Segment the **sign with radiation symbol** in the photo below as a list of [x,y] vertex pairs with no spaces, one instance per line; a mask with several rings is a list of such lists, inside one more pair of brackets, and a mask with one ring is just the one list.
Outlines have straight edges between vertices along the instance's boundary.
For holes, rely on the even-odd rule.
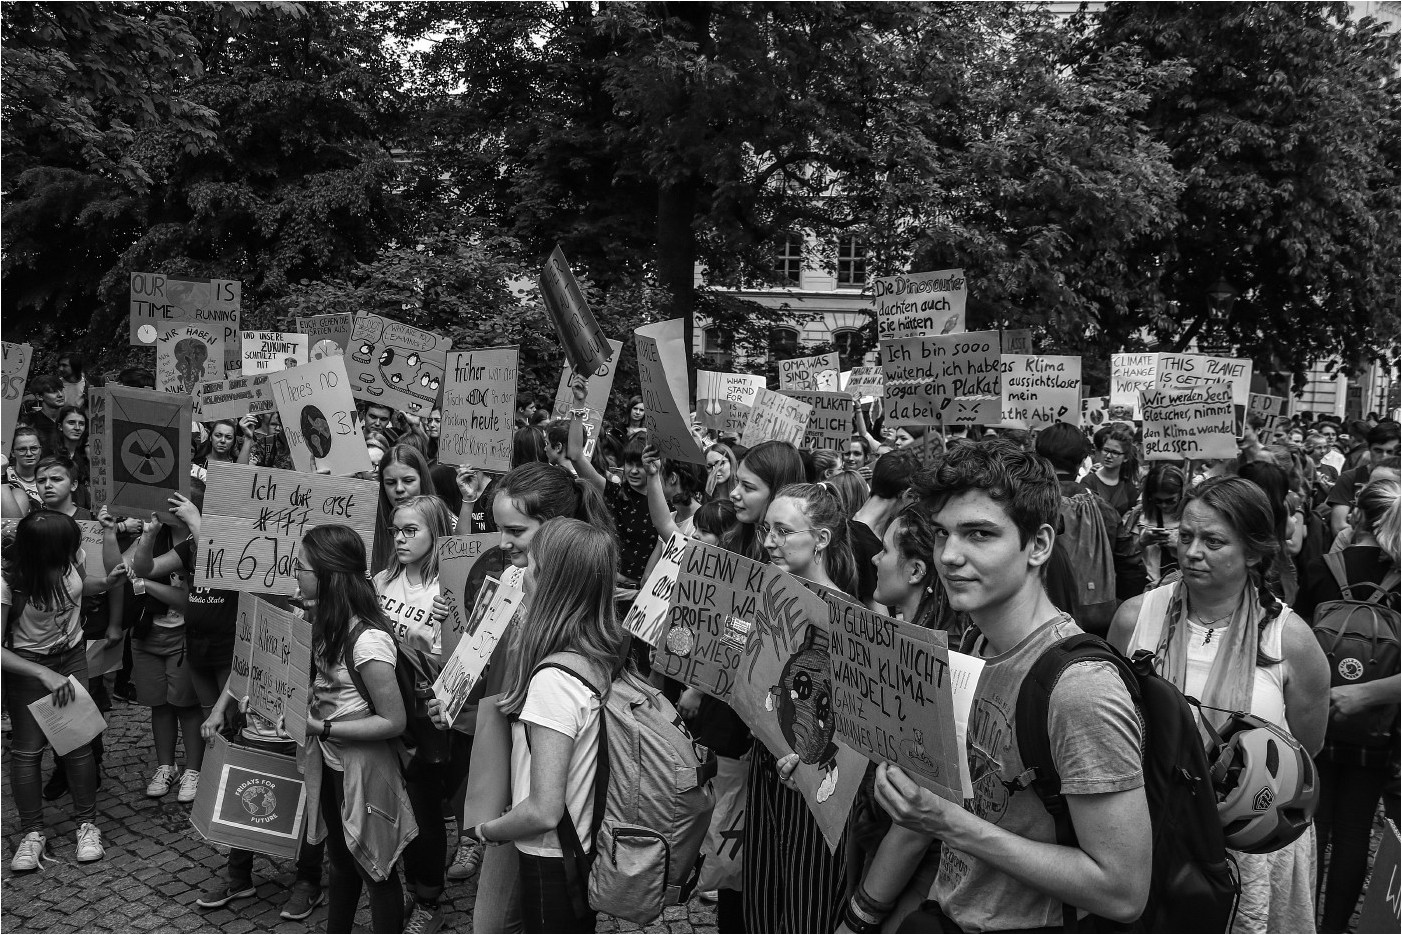
[[107,507],[116,515],[139,515],[170,510],[169,499],[173,493],[190,494],[191,425],[193,414],[193,399],[186,395],[115,386],[101,388],[108,397],[109,416],[105,421],[101,457],[108,460],[106,471],[111,480],[111,500]]

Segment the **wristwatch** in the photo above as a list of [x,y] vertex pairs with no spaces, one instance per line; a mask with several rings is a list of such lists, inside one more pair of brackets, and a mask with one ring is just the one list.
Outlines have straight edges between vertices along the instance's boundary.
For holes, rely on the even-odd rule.
[[320,733],[320,737],[327,739],[331,738],[331,728],[333,721],[330,717],[323,721]]

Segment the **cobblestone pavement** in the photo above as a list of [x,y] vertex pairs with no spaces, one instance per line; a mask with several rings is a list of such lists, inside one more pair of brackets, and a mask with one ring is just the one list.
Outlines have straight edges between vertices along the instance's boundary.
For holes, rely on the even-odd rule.
[[[163,799],[149,799],[143,794],[153,766],[148,709],[115,701],[105,736],[104,779],[98,795],[98,821],[107,851],[104,860],[80,865],[74,860],[76,827],[69,814],[69,796],[45,804],[50,858],[42,870],[23,874],[12,873],[8,865],[20,838],[17,814],[10,794],[8,736],[3,761],[3,870],[0,874],[0,930],[7,932],[321,932],[326,928],[326,907],[320,907],[304,922],[287,922],[278,915],[293,882],[293,861],[258,857],[253,868],[257,897],[234,902],[221,910],[201,910],[194,901],[206,888],[222,878],[227,848],[208,843],[189,825],[189,806],[177,803],[174,789]],[[645,929],[609,918],[601,920],[599,932],[716,932],[714,905],[694,900],[687,906],[668,909],[664,918]],[[470,932],[476,879],[447,883],[444,932]],[[369,931],[369,908],[362,897],[356,931]],[[48,778],[54,760],[46,754],[43,775]]]

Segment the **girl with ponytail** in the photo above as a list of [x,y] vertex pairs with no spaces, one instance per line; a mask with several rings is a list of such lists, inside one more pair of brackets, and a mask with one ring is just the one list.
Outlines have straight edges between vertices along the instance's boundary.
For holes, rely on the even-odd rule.
[[[1256,484],[1238,477],[1209,478],[1188,495],[1182,512],[1176,546],[1182,577],[1122,604],[1112,624],[1108,640],[1129,657],[1142,648],[1155,653],[1155,668],[1185,694],[1203,701],[1203,716],[1220,726],[1232,711],[1248,711],[1289,731],[1311,755],[1322,747],[1329,708],[1329,666],[1308,624],[1266,588],[1265,574],[1281,547],[1277,518],[1265,493]],[[1234,932],[1313,931],[1315,916],[1314,836],[1311,830],[1292,844],[1269,854],[1235,853],[1243,888]]]

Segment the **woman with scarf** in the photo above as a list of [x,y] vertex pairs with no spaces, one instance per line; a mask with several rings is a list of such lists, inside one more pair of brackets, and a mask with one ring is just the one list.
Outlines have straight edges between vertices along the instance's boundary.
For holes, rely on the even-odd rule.
[[[1155,653],[1157,671],[1187,695],[1202,700],[1203,716],[1219,727],[1231,711],[1247,711],[1288,730],[1311,755],[1322,747],[1328,714],[1329,668],[1309,625],[1267,589],[1263,580],[1281,545],[1271,504],[1259,486],[1236,477],[1211,478],[1188,495],[1182,510],[1176,544],[1181,577],[1122,604],[1113,621],[1109,641],[1128,656],[1143,648]],[[1233,932],[1315,932],[1313,829],[1292,844],[1275,852],[1260,855],[1233,852],[1240,871],[1242,892]]]

